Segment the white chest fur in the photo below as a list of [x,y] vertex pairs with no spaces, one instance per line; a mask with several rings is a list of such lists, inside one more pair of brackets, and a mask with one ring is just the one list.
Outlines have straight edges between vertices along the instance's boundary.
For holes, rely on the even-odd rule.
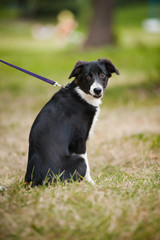
[[90,129],[89,136],[93,133],[96,122],[97,122],[100,110],[100,106],[99,108],[98,106],[94,117],[93,120],[92,124]]
[[96,107],[96,112],[94,117],[93,120],[90,130],[89,135],[90,136],[93,132],[94,127],[96,122],[97,122],[100,110],[101,99],[99,97],[98,99],[93,97],[92,95],[87,94],[84,92],[78,87],[77,86],[76,91],[82,99],[91,105],[95,107]]
[[84,92],[78,87],[75,88],[77,89],[75,89],[79,96],[85,101],[91,105],[95,107],[99,107],[99,106],[101,103],[101,99],[100,98],[96,98],[89,94],[87,94]]

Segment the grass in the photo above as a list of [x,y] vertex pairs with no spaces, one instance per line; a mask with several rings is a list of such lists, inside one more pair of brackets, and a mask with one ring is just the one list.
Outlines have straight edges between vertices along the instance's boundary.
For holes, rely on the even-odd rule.
[[160,86],[159,71],[160,67],[159,62],[159,35],[151,35],[141,29],[140,23],[146,16],[147,8],[143,6],[139,7],[128,7],[117,10],[115,19],[117,39],[117,45],[96,49],[85,50],[79,49],[75,46],[69,46],[63,49],[56,49],[51,41],[46,42],[33,40],[30,31],[34,22],[29,22],[17,20],[14,15],[6,20],[3,15],[0,26],[1,33],[0,44],[0,54],[2,59],[34,72],[65,84],[68,82],[68,77],[77,59],[92,60],[106,56],[114,62],[120,72],[121,76],[115,76],[109,81],[109,85],[103,100],[102,110],[94,133],[88,143],[88,154],[91,170],[91,174],[97,186],[92,186],[84,181],[80,183],[59,183],[55,186],[37,187],[26,191],[24,187],[24,176],[27,162],[28,146],[28,136],[33,120],[41,108],[57,89],[2,64],[0,64],[0,157],[1,164],[0,173],[0,185],[7,186],[9,190],[0,192],[0,227],[1,239],[17,240],[26,239],[42,239],[105,240],[129,240],[156,240],[160,239],[160,134],[160,127],[159,90]]

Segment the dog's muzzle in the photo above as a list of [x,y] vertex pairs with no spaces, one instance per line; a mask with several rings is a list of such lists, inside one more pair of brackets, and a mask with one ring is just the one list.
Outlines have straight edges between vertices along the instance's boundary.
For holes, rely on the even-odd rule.
[[93,97],[97,98],[101,98],[103,95],[103,89],[101,85],[97,83],[94,83],[90,88],[90,93]]
[[102,97],[102,88],[98,87],[99,88],[94,88],[93,90],[95,94],[93,95],[95,98],[99,98]]

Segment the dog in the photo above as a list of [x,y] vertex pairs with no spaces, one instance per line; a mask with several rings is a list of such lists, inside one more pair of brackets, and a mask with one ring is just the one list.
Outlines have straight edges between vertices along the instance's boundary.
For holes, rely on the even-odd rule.
[[89,62],[85,61],[78,61],[75,65],[68,79],[74,78],[74,80],[68,85],[58,91],[42,109],[36,118],[31,129],[29,139],[29,147],[27,171],[26,170],[25,180],[26,184],[39,185],[43,185],[46,179],[49,182],[54,182],[57,178],[61,181],[79,181],[85,178],[90,184],[95,184],[90,175],[90,171],[86,149],[86,142],[97,118],[101,101],[108,83],[108,79],[112,76],[112,73],[119,75],[119,71],[109,59],[98,59],[98,60]]

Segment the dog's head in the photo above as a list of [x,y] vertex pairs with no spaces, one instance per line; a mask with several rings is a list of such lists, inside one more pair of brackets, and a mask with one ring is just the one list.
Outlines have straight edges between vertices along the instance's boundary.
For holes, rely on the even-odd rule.
[[101,98],[108,83],[108,79],[112,76],[112,73],[115,73],[119,75],[119,71],[117,69],[110,60],[106,59],[99,59],[96,61],[89,62],[85,61],[78,61],[75,65],[69,77],[69,79],[73,77],[75,77],[74,81],[73,81],[81,90],[87,94],[89,94],[95,98]]

